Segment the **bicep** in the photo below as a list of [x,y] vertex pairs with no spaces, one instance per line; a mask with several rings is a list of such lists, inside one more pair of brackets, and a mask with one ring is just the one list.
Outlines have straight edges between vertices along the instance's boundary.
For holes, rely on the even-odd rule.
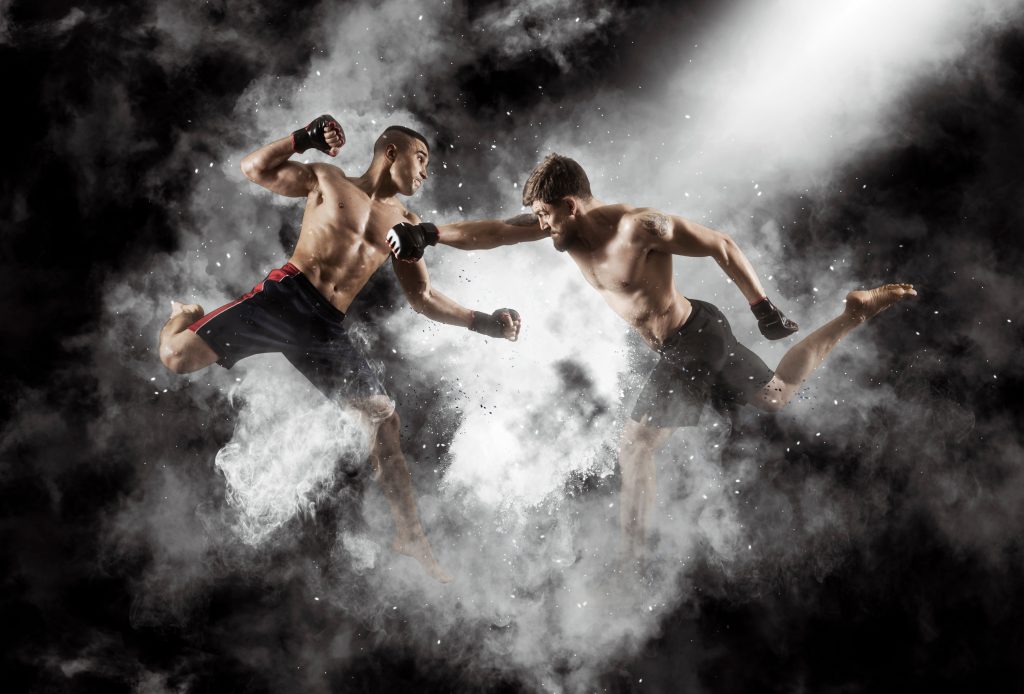
[[311,165],[288,161],[271,170],[263,172],[255,181],[260,185],[278,194],[290,197],[306,197],[317,185],[317,177]]

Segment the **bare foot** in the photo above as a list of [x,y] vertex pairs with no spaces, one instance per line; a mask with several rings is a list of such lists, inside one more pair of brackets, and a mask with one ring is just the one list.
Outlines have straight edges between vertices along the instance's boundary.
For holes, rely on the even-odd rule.
[[873,289],[852,291],[847,295],[845,313],[859,321],[866,321],[901,300],[918,295],[912,284],[887,284]]
[[172,309],[170,319],[183,314],[193,318],[193,321],[201,317],[205,314],[204,310],[200,305],[194,304],[185,304],[172,300],[171,305]]
[[442,583],[448,583],[452,581],[452,577],[446,573],[433,556],[429,543],[424,536],[418,539],[402,540],[396,537],[391,545],[393,550],[417,560],[428,574],[436,580]]

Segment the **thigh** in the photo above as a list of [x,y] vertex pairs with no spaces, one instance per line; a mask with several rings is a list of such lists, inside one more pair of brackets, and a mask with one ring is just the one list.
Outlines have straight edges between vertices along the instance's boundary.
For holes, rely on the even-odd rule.
[[641,391],[630,416],[634,422],[648,427],[661,428],[672,428],[682,426],[695,426],[698,422],[705,403],[710,395],[706,370],[690,370],[678,368],[663,357],[649,377]]
[[391,402],[377,372],[371,366],[362,351],[353,344],[346,332],[338,332],[329,340],[306,345],[302,348],[285,352],[286,358],[315,386],[328,398],[343,405],[355,407],[368,414],[381,412],[383,401]]
[[189,330],[200,337],[218,356],[217,363],[229,369],[241,359],[258,354],[284,351],[307,339],[304,331],[307,322],[300,316],[290,315],[273,291],[275,286],[266,291],[253,291],[208,313],[190,326]]
[[786,383],[774,375],[765,385],[748,397],[748,404],[767,412],[777,412],[783,408],[792,397],[796,387]]
[[765,364],[762,359],[751,350],[734,339],[727,350],[727,354],[720,369],[718,381],[731,393],[735,400],[741,403],[754,402],[761,392],[774,377],[774,371]]

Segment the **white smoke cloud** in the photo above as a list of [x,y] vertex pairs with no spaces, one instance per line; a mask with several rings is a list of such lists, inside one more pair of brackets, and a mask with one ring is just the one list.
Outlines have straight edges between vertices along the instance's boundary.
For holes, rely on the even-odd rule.
[[[675,437],[659,460],[661,502],[655,522],[658,579],[625,609],[614,592],[617,496],[567,501],[563,492],[574,475],[611,474],[618,434],[639,376],[628,374],[638,343],[582,279],[569,259],[544,242],[474,254],[439,248],[427,259],[435,286],[467,307],[486,310],[512,305],[526,320],[520,343],[494,342],[401,310],[384,328],[399,354],[437,382],[455,383],[449,406],[462,412],[438,489],[421,491],[420,510],[439,556],[459,577],[454,592],[428,583],[405,559],[381,555],[396,570],[381,572],[377,600],[352,606],[342,591],[327,597],[365,617],[395,605],[422,618],[404,637],[424,648],[441,639],[451,657],[518,674],[541,687],[560,687],[555,660],[572,653],[574,673],[567,688],[584,688],[610,655],[640,644],[657,629],[657,620],[683,598],[676,586],[701,546],[729,566],[749,561],[755,531],[740,524],[738,505],[760,473],[753,459],[726,473],[719,466],[715,420]],[[774,196],[824,184],[833,167],[894,137],[887,121],[905,90],[962,56],[978,31],[1005,20],[1011,3],[817,3],[794,1],[745,6],[694,46],[680,50],[678,70],[662,89],[612,94],[597,85],[591,101],[537,106],[538,133],[522,122],[495,137],[499,147],[478,154],[494,164],[493,181],[504,197],[455,206],[433,189],[458,173],[434,167],[435,179],[410,205],[433,221],[501,216],[519,209],[518,187],[541,153],[552,150],[575,157],[589,170],[598,198],[654,206],[730,230],[749,254],[772,295],[791,292],[773,282],[786,219],[751,228],[748,220]],[[329,40],[300,79],[268,75],[251,84],[234,112],[249,142],[200,160],[184,137],[175,157],[195,173],[194,191],[181,228],[181,250],[108,285],[106,307],[115,327],[106,337],[116,348],[157,332],[159,308],[173,298],[200,302],[209,309],[247,289],[283,260],[277,246],[278,229],[299,224],[298,203],[272,197],[241,179],[237,162],[257,144],[281,136],[322,112],[335,114],[350,140],[338,162],[350,175],[360,173],[377,133],[391,122],[419,126],[407,105],[419,75],[429,69],[452,73],[475,58],[461,40],[497,45],[506,57],[546,49],[565,70],[572,69],[570,45],[612,20],[603,8],[576,22],[571,2],[533,2],[480,16],[473,27],[485,38],[454,37],[450,31],[453,7],[445,2],[421,11],[403,0],[355,5],[323,20]],[[299,408],[280,418],[285,402],[302,402],[299,386],[279,391],[267,379],[268,366],[290,368],[272,359],[175,380],[162,373],[152,353],[127,364],[156,385],[195,393],[210,386],[242,393],[234,436],[218,456],[243,541],[260,543],[308,505],[340,456],[366,457],[364,430],[326,405]],[[855,336],[815,378],[787,415],[826,428],[840,402],[867,409],[895,398],[886,387],[867,392],[848,375],[873,360],[871,342]],[[738,335],[774,366],[786,347],[759,340],[738,292],[709,260],[677,260],[677,280],[685,293],[720,304]],[[858,284],[842,259],[854,250],[830,248],[807,274],[820,300],[791,311],[807,331],[840,311],[845,290]],[[377,567],[377,547],[366,535],[346,530],[337,546],[361,573]],[[561,364],[573,363],[586,382],[575,402],[566,402]],[[800,497],[811,508],[826,508],[834,491],[823,481]],[[849,519],[856,506],[846,499],[832,516],[821,515],[821,534]],[[160,25],[178,37],[189,34],[178,15],[164,13]],[[388,524],[379,498],[366,509],[371,528]],[[542,142],[519,152],[511,143]]]
[[363,464],[369,455],[368,426],[357,412],[343,411],[321,395],[293,369],[269,356],[258,356],[249,367],[254,370],[231,393],[234,398],[243,400],[232,440],[217,454],[216,465],[225,477],[229,500],[239,511],[235,529],[246,543],[259,544],[298,513],[315,514],[315,501],[325,497],[341,461],[350,460],[350,467]]

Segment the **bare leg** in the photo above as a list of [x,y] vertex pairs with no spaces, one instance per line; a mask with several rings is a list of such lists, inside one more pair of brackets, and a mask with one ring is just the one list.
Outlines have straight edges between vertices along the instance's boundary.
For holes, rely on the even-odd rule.
[[621,473],[620,508],[621,548],[626,561],[640,561],[643,557],[646,538],[647,523],[656,495],[656,472],[653,458],[658,449],[667,441],[674,429],[646,426],[632,420],[627,420],[620,442],[619,464]]
[[202,307],[195,304],[182,304],[172,300],[172,309],[170,317],[161,330],[159,336],[159,352],[162,363],[173,372],[181,374],[193,372],[216,362],[217,354],[197,335],[186,328],[205,314]]
[[813,332],[793,347],[784,355],[777,368],[774,377],[750,403],[755,406],[766,411],[778,411],[788,403],[796,393],[800,386],[821,363],[843,337],[867,320],[901,300],[918,295],[911,284],[888,284],[871,290],[852,291],[848,294],[844,312]]
[[380,421],[370,456],[382,489],[390,507],[395,526],[395,537],[391,547],[396,551],[416,559],[430,576],[441,582],[446,583],[452,580],[435,559],[419,519],[409,471],[400,447],[398,414],[392,411],[391,415]]

